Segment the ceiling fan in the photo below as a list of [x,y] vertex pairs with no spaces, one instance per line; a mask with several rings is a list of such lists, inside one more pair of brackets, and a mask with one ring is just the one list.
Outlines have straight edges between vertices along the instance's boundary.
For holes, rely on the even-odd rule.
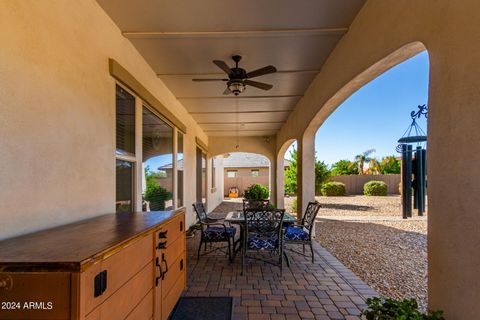
[[225,78],[221,79],[192,79],[192,81],[223,81],[227,82],[227,87],[223,94],[226,95],[232,93],[237,96],[245,90],[247,85],[248,85],[264,90],[270,90],[273,86],[270,84],[249,80],[249,79],[260,76],[276,72],[277,71],[275,67],[271,65],[250,72],[246,72],[246,70],[237,66],[242,57],[239,55],[235,55],[231,57],[235,63],[235,67],[231,68],[222,60],[213,60],[213,63],[221,69],[228,75],[228,79]]

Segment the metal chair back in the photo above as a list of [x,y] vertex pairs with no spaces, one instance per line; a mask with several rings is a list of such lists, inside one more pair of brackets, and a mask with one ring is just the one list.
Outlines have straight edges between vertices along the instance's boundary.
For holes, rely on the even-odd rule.
[[315,220],[321,206],[319,202],[317,201],[312,201],[314,202],[309,202],[306,209],[301,221],[301,225],[309,231],[309,234],[311,234],[312,229],[314,225]]

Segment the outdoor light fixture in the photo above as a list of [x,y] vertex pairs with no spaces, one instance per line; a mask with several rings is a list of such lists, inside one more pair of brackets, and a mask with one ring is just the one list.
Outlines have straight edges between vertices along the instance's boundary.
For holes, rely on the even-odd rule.
[[233,93],[234,95],[238,95],[244,91],[245,89],[245,84],[240,80],[232,80],[227,83],[229,91]]

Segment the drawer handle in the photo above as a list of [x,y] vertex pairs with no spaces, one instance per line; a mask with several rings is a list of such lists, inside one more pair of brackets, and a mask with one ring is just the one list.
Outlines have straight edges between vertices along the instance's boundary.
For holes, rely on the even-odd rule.
[[169,269],[168,268],[168,264],[166,260],[165,259],[165,255],[166,254],[162,253],[162,262],[165,266],[165,271],[163,271],[161,278],[162,276],[162,280],[163,280],[165,276]]
[[180,221],[180,231],[183,231],[183,221]]
[[1,290],[10,291],[13,287],[13,280],[11,276],[6,276],[0,279],[0,288]]
[[94,297],[96,297],[100,296],[106,291],[107,287],[107,270],[103,270],[103,271],[97,274],[94,279]]
[[184,266],[183,259],[181,259],[180,262],[180,270],[182,271]]
[[163,279],[163,273],[160,262],[159,263],[159,259],[160,258],[156,257],[156,267],[158,267],[159,271],[159,276],[155,278],[155,284],[157,288],[158,286],[160,278],[161,279]]
[[167,236],[168,230],[164,231],[160,231],[159,234],[159,238],[162,239],[167,238]]
[[163,241],[165,242],[159,242],[158,247],[157,245],[157,249],[166,249],[167,241]]

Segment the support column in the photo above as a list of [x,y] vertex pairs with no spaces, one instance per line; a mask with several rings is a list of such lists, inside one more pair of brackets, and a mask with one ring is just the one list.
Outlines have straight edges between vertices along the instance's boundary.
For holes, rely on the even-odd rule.
[[269,176],[270,192],[270,203],[278,207],[278,203],[277,192],[276,194],[277,187],[276,174],[278,166],[277,159],[273,156],[270,160]]
[[297,165],[297,213],[298,217],[302,217],[309,202],[315,200],[315,154],[314,141],[315,133],[306,132],[301,140],[298,141],[298,147],[297,154],[298,158]]
[[285,208],[284,204],[285,186],[284,160],[285,154],[284,152],[280,151],[276,158],[277,160],[277,164],[275,173],[276,187],[276,204],[277,208],[281,209]]

